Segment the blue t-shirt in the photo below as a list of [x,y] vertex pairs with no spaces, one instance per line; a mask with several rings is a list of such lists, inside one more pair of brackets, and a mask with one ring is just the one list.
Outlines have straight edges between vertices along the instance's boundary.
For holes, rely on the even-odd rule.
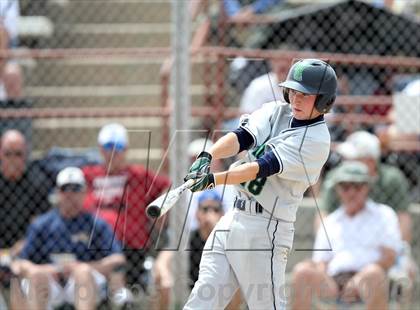
[[20,258],[29,260],[37,264],[52,263],[51,254],[68,253],[74,254],[78,260],[86,262],[98,260],[115,253],[122,253],[121,243],[114,236],[114,234],[110,227],[102,220],[97,217],[96,222],[92,214],[82,213],[74,219],[66,219],[61,216],[58,209],[53,209],[40,217],[31,224],[26,235],[26,240],[25,245],[20,255]]
[[252,9],[255,14],[260,14],[264,13],[274,6],[274,5],[279,4],[281,0],[257,0],[249,1],[251,0],[246,1],[242,0],[224,0],[223,5],[224,3],[224,9],[227,15],[227,16],[231,17],[235,15],[246,5],[251,5]]

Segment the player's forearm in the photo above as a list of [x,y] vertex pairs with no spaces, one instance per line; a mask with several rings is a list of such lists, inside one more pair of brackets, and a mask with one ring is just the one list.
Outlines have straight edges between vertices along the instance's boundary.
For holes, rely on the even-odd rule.
[[217,159],[228,158],[238,154],[240,147],[236,134],[235,134],[231,132],[222,137],[218,140],[216,142],[210,150],[209,152],[212,156],[213,159]]
[[223,184],[238,184],[252,180],[256,179],[257,175],[259,171],[259,166],[257,162],[250,162],[252,163],[247,163],[233,168],[233,169],[215,174],[216,185]]

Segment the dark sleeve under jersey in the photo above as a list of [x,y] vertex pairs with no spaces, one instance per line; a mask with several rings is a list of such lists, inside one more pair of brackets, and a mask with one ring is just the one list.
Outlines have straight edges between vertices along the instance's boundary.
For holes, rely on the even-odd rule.
[[270,176],[276,174],[281,171],[280,170],[280,164],[277,158],[271,149],[270,151],[266,152],[264,155],[257,159],[257,162],[259,166],[259,171],[257,175],[257,178],[262,178]]
[[254,138],[248,131],[241,127],[238,127],[237,129],[232,132],[236,135],[240,146],[239,153],[245,150],[248,150],[255,142]]

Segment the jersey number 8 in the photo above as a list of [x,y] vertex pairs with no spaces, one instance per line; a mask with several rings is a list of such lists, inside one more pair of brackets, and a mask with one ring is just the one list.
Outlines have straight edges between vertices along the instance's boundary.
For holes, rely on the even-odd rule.
[[242,184],[251,194],[255,195],[259,195],[261,192],[267,180],[267,178],[257,178],[257,179],[250,181],[247,185],[247,187],[245,183],[242,183]]

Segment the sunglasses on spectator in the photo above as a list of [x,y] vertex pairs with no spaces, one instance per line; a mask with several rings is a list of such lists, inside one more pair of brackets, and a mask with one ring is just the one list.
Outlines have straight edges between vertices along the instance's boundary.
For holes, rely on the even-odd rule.
[[3,150],[3,155],[7,157],[23,157],[25,156],[25,152],[22,150],[5,150],[4,152]]
[[102,148],[106,151],[110,151],[121,152],[125,150],[125,145],[120,143],[116,143],[110,142],[102,145]]
[[61,192],[79,192],[83,191],[84,187],[83,185],[79,184],[66,184],[64,185],[63,185],[59,188]]
[[208,213],[210,211],[217,213],[221,212],[221,207],[219,206],[200,206],[199,209],[201,211],[204,213]]
[[365,183],[347,182],[342,182],[344,183],[339,183],[339,188],[344,191],[347,191],[351,189],[359,190],[365,186],[367,184]]

